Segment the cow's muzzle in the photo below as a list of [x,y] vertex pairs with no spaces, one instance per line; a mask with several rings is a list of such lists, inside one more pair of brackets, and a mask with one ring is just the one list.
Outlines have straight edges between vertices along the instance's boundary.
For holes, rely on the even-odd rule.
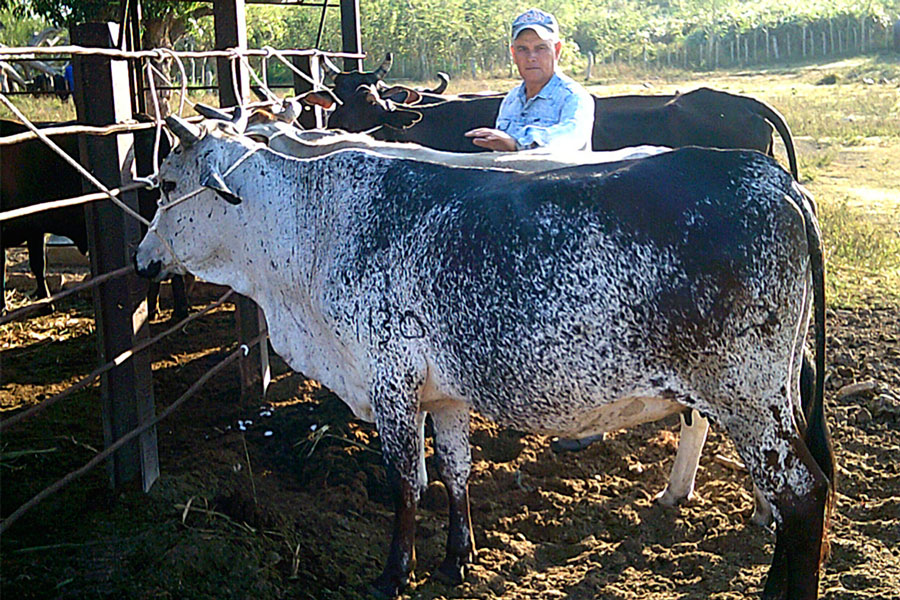
[[150,261],[144,268],[140,266],[137,259],[137,253],[135,252],[132,256],[134,267],[137,274],[142,277],[154,280],[159,280],[162,268],[162,264],[161,261],[155,260]]

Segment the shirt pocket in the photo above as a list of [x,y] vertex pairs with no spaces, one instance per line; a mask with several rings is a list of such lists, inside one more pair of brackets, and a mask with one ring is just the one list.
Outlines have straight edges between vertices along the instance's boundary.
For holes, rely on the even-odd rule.
[[527,117],[525,121],[527,125],[542,127],[548,127],[556,124],[560,121],[558,115],[541,114],[537,114]]

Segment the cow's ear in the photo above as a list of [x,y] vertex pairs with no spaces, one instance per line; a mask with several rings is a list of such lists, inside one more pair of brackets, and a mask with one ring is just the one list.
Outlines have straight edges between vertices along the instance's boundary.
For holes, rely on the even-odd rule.
[[223,177],[213,165],[207,164],[200,178],[201,185],[214,191],[222,198],[229,203],[233,205],[237,205],[241,203],[242,199],[231,191],[225,182]]
[[400,109],[395,109],[385,114],[384,119],[384,124],[394,129],[405,129],[419,122],[423,114],[417,111]]
[[411,88],[404,86],[391,86],[393,87],[378,91],[382,98],[409,105],[413,105],[419,103],[422,97],[419,92]]
[[305,104],[313,106],[319,106],[327,110],[332,108],[339,101],[330,90],[316,90],[297,96],[296,99]]

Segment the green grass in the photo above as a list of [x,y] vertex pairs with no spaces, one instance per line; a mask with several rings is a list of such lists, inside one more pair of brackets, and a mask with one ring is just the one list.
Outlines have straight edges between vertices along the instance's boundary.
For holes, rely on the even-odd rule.
[[[29,120],[37,122],[48,121],[58,122],[76,119],[74,100],[62,101],[54,96],[41,96],[15,95],[7,97]],[[0,118],[6,119],[19,120],[5,104],[0,104]]]
[[846,197],[836,201],[822,203],[819,208],[820,223],[825,242],[826,262],[826,291],[830,305],[845,307],[875,307],[900,305],[900,227],[887,232],[885,226],[872,217],[850,207]]
[[829,139],[852,145],[860,143],[860,138],[877,137],[900,137],[900,93],[896,86],[855,83],[838,83],[824,86],[798,84],[787,91],[772,96],[770,102],[789,118],[789,124],[795,136],[810,136],[819,140]]

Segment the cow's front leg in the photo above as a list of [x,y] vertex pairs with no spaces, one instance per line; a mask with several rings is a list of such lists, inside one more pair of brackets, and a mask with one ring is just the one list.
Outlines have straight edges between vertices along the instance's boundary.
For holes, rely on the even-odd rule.
[[436,575],[454,585],[462,583],[467,565],[474,550],[467,485],[471,463],[471,455],[469,439],[469,409],[466,404],[453,402],[445,404],[439,409],[431,412],[434,425],[435,451],[440,477],[448,492],[449,504],[449,529],[445,559],[438,568]]
[[382,450],[389,484],[395,508],[393,531],[387,562],[383,572],[371,585],[375,594],[385,598],[394,598],[406,587],[415,565],[415,516],[417,502],[424,484],[419,466],[423,449],[420,441],[416,391],[403,383],[403,377],[379,377],[372,390],[372,403],[375,413],[376,424],[382,443]]

